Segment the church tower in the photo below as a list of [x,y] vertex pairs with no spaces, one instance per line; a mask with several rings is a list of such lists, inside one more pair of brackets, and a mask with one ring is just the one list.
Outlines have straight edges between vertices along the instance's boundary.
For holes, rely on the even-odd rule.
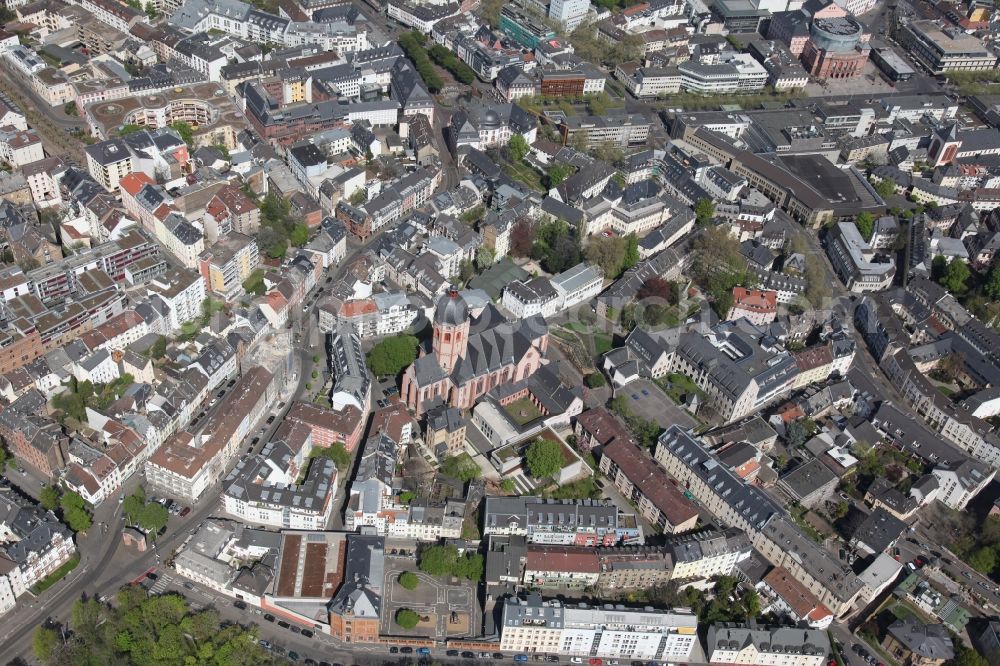
[[469,310],[467,305],[455,286],[451,286],[447,292],[439,299],[436,309],[433,326],[432,348],[442,369],[449,373],[453,370],[459,359],[465,357],[467,348],[470,324]]
[[928,149],[928,157],[932,166],[935,167],[951,163],[954,159],[963,142],[958,138],[957,129],[957,123],[953,123],[942,128],[933,135],[931,143]]

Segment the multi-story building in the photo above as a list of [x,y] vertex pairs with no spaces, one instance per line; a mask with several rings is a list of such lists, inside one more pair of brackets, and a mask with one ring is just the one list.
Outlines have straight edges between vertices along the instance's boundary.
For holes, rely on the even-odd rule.
[[991,482],[995,474],[995,469],[979,461],[968,459],[958,463],[948,463],[937,466],[932,472],[939,485],[938,499],[947,506],[958,511],[963,511],[970,501]]
[[113,192],[117,190],[119,181],[124,177],[135,170],[135,161],[126,144],[120,139],[110,139],[110,140],[91,145],[85,147],[88,172],[106,189]]
[[[326,528],[334,508],[334,497],[337,486],[337,466],[330,458],[320,457],[309,463],[308,456],[313,444],[310,430],[304,426],[294,425],[290,427],[282,427],[258,454],[242,459],[225,479],[222,500],[223,511],[246,522],[285,529],[322,530]],[[298,481],[304,470],[305,475]]]
[[162,491],[178,497],[196,500],[210,487],[220,480],[224,471],[256,424],[273,402],[277,388],[272,381],[272,373],[261,367],[254,367],[245,373],[224,398],[219,408],[197,433],[181,431],[172,436],[147,460],[145,468],[147,481]]
[[709,664],[730,664],[740,666],[772,666],[777,663],[786,666],[822,666],[830,657],[830,645],[826,631],[788,627],[776,628],[760,628],[741,625],[716,624],[709,626],[706,651]]
[[759,326],[765,326],[774,321],[777,315],[777,292],[773,291],[741,287],[733,287],[732,294],[732,304],[726,316],[726,320],[735,321],[742,318],[746,318],[752,323]]
[[605,446],[601,453],[600,468],[615,484],[625,497],[634,503],[639,513],[664,533],[674,534],[694,529],[698,520],[698,509],[669,479],[661,467],[657,466],[650,457],[629,441],[616,439]]
[[565,606],[557,600],[543,601],[539,594],[531,594],[525,599],[511,597],[504,602],[500,630],[500,649],[506,652],[527,653],[544,653],[569,656],[665,661],[683,661],[688,659],[697,641],[697,617],[688,610],[682,611],[641,610],[603,606]]
[[884,290],[891,285],[895,274],[895,264],[891,257],[879,255],[864,239],[855,224],[851,222],[839,222],[831,229],[827,241],[827,254],[837,274],[849,290],[856,293]]
[[567,33],[571,31],[584,21],[590,8],[590,3],[586,0],[554,0],[548,5],[548,17],[553,20],[559,23]]
[[207,290],[230,301],[244,294],[243,283],[259,265],[259,256],[258,247],[255,239],[242,233],[234,232],[222,237],[200,255],[198,265]]
[[529,543],[560,545],[599,546],[612,546],[622,542],[629,543],[642,542],[642,533],[632,516],[620,513],[615,504],[605,500],[569,500],[565,501],[543,500],[536,497],[496,497],[488,496],[485,500],[483,534],[525,535]]
[[58,520],[53,513],[27,503],[19,497],[9,492],[0,493],[0,614],[7,612],[14,606],[15,600],[28,592],[30,588],[72,558],[77,550],[70,530]]
[[743,530],[757,549],[776,566],[783,566],[836,615],[841,615],[852,607],[863,587],[857,576],[820,545],[811,540],[789,519],[785,517],[781,508],[763,492],[748,484],[725,466],[698,441],[675,425],[661,435],[654,457],[679,484],[694,496],[702,506],[725,523]]
[[989,70],[995,68],[998,56],[985,46],[980,39],[955,27],[944,29],[931,20],[913,20],[901,26],[897,35],[900,45],[908,49],[911,55],[934,74],[941,74],[949,70],[970,71]]
[[534,50],[540,43],[556,38],[556,32],[547,25],[529,16],[511,5],[504,5],[501,9],[499,29],[519,44],[525,48]]

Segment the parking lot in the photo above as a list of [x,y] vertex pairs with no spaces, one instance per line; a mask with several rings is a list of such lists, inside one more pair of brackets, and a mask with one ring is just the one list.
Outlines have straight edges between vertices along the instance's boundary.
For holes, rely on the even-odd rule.
[[653,382],[645,379],[640,379],[619,390],[619,394],[624,396],[630,409],[638,416],[656,423],[662,427],[666,428],[676,424],[685,429],[695,428],[699,425],[698,421],[680,407]]
[[[480,614],[474,584],[464,580],[455,583],[431,576],[418,570],[414,558],[387,555],[385,563],[385,592],[383,599],[385,610],[382,615],[381,633],[386,635],[430,637],[438,639],[473,636],[477,634],[480,623]],[[394,622],[397,611],[404,608],[410,609],[421,615],[421,621],[413,629],[405,630]],[[399,583],[398,578],[405,571],[412,571],[421,581],[416,589],[408,590]]]

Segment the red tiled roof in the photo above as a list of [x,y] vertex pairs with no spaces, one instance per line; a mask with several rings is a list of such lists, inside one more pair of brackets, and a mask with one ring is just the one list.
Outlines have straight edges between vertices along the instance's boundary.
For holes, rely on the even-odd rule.
[[684,523],[698,516],[698,510],[671,481],[664,470],[632,443],[627,441],[616,439],[604,447],[602,455],[608,456],[643,495],[665,515],[670,524],[676,526]]
[[819,600],[801,583],[792,577],[787,570],[779,566],[771,570],[763,579],[788,606],[798,618],[807,618],[820,604]]
[[119,180],[119,185],[122,190],[128,192],[130,196],[135,197],[138,192],[146,185],[153,185],[156,183],[149,176],[142,172],[132,172]]
[[777,308],[777,292],[769,290],[749,289],[742,287],[734,287],[732,291],[733,308],[738,308],[758,312],[776,312]]
[[596,550],[592,548],[567,546],[529,545],[527,554],[526,569],[530,571],[555,571],[566,572],[599,573],[599,561]]

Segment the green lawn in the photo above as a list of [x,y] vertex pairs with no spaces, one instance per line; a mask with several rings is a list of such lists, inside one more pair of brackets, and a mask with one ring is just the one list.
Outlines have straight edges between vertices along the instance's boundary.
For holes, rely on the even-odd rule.
[[525,164],[516,164],[509,162],[502,163],[502,170],[506,175],[530,188],[543,193],[547,191],[542,182],[542,175],[537,171],[531,167]]
[[948,387],[940,385],[937,385],[936,387],[938,391],[945,396],[950,398],[954,394],[954,390]]
[[80,562],[80,554],[75,554],[72,558],[51,573],[29,589],[36,596],[43,592],[68,575]]
[[542,416],[541,411],[527,398],[521,398],[505,406],[506,413],[517,423],[522,426],[533,421]]
[[697,386],[692,379],[683,374],[673,373],[663,378],[657,380],[657,384],[678,404],[682,403],[684,396],[690,394],[696,394],[704,397],[704,393]]
[[594,334],[594,340],[595,354],[600,356],[606,353],[612,349],[612,339],[610,336],[601,334]]
[[601,495],[596,486],[593,476],[589,476],[571,483],[559,486],[548,495],[554,499],[595,499]]

